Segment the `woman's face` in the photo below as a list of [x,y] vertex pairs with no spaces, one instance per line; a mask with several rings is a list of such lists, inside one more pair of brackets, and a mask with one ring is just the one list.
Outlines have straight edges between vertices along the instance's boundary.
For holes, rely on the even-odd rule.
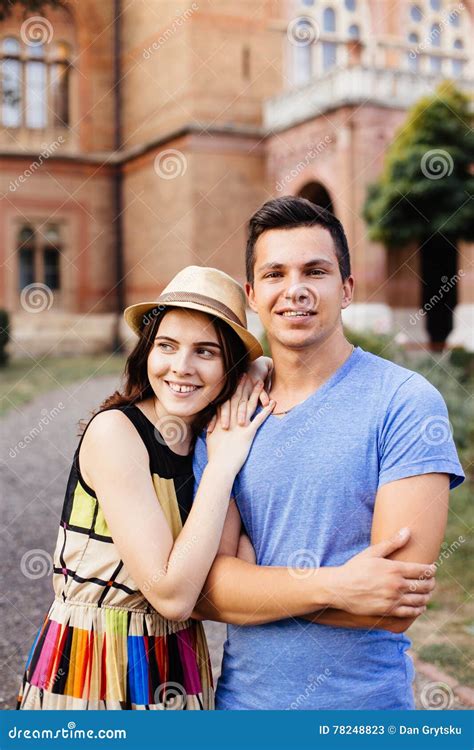
[[165,315],[160,324],[147,360],[147,371],[150,384],[162,408],[169,414],[191,419],[205,408],[219,395],[225,384],[223,353],[214,327],[209,316],[203,313],[186,309],[172,309]]

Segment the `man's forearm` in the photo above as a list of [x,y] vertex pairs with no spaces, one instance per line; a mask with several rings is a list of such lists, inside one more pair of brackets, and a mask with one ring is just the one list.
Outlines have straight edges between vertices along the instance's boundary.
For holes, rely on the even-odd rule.
[[335,572],[332,568],[322,568],[311,571],[305,570],[303,575],[299,576],[294,570],[282,567],[257,566],[235,557],[220,555],[215,560],[193,614],[198,619],[209,619],[239,625],[255,625],[310,613],[332,605],[331,582]]
[[404,618],[387,615],[374,616],[358,615],[349,613],[338,609],[328,608],[323,610],[314,612],[303,616],[303,618],[311,622],[336,627],[367,629],[382,629],[397,633],[404,632],[418,618]]

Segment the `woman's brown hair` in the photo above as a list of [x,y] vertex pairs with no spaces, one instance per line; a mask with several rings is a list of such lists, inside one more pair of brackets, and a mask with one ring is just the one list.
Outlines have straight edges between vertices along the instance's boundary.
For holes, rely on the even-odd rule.
[[[147,373],[147,361],[161,322],[169,310],[180,308],[166,307],[159,307],[144,316],[144,322],[137,343],[127,359],[123,376],[123,385],[121,390],[117,390],[102,403],[98,411],[120,406],[135,404],[154,395]],[[225,381],[222,389],[217,398],[204,410],[195,417],[192,427],[195,438],[210,420],[218,406],[230,398],[234,393],[241,375],[247,370],[249,359],[247,351],[242,341],[232,328],[219,318],[211,318],[222,351]],[[81,425],[82,431],[87,424],[85,420]]]

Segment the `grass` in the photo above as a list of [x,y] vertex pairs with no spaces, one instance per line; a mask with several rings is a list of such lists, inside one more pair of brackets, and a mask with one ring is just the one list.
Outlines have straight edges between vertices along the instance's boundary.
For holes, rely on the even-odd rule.
[[0,417],[12,409],[23,405],[39,395],[62,385],[94,377],[106,375],[119,375],[123,372],[126,356],[103,353],[102,354],[39,358],[17,359],[11,360],[7,366],[0,368]]
[[450,673],[462,684],[474,687],[474,677],[473,673],[474,657],[474,646],[470,643],[466,644],[462,652],[456,647],[448,643],[435,643],[420,648],[418,652],[419,657],[423,660],[432,663]]
[[427,612],[413,624],[408,633],[413,642],[414,651],[424,660],[435,664],[463,684],[474,686],[474,648],[473,644],[474,622],[474,600],[472,596],[474,585],[474,567],[472,563],[474,552],[472,529],[474,522],[474,507],[472,500],[474,487],[472,482],[467,482],[452,492],[445,540],[442,546],[437,569],[437,585],[433,599],[429,604]]

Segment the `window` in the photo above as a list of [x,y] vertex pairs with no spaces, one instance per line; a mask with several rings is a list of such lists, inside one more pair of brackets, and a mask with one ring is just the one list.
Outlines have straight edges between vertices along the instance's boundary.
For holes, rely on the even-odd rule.
[[323,70],[326,71],[335,66],[337,61],[337,45],[332,42],[322,42],[323,66]]
[[[52,61],[51,76],[52,106],[55,124],[65,126],[69,125],[69,83],[70,65],[68,61],[70,58],[70,49],[68,45],[64,43],[59,43],[55,45]],[[246,48],[248,52],[248,58],[251,52]]]
[[41,129],[51,126],[60,126],[67,127],[69,123],[69,84],[71,65],[71,48],[64,41],[48,44],[28,42],[24,43],[13,37],[6,37],[0,43],[0,95],[1,99],[0,120],[4,127],[18,127],[25,126],[32,129]]
[[46,79],[46,66],[44,60],[44,45],[28,45],[29,58],[26,64],[26,107],[25,114],[27,127],[32,128],[42,128],[46,127],[47,121]]
[[436,57],[432,56],[431,58],[430,56],[430,69],[431,73],[436,74],[440,73],[442,69],[442,58],[440,57]]
[[26,226],[19,232],[19,245],[18,249],[19,255],[19,288],[20,290],[34,282],[35,278],[34,237],[34,233],[32,227]]
[[336,15],[334,9],[330,7],[324,8],[323,17],[323,30],[326,32],[336,32]]
[[423,16],[421,9],[418,5],[412,5],[410,9],[410,16],[412,20],[416,22],[420,22],[422,20]]
[[311,44],[306,44],[306,45],[294,47],[294,76],[293,76],[295,85],[304,85],[310,81],[312,74],[312,48]]
[[441,8],[441,4],[442,6],[441,0],[430,0],[430,6],[433,11],[439,11]]
[[409,34],[408,39],[411,48],[408,53],[407,57],[409,70],[415,72],[419,70],[419,56],[417,47],[419,43],[419,35],[413,32]]
[[44,283],[53,291],[60,290],[60,260],[62,244],[60,238],[59,228],[55,225],[49,225],[42,231],[29,225],[24,225],[19,231],[17,248],[18,252],[19,271],[18,275],[20,291],[30,284],[39,283]]
[[360,30],[358,25],[356,24],[351,24],[348,30],[348,34],[351,39],[359,39],[360,37]]
[[450,12],[449,17],[449,23],[453,26],[457,28],[460,26],[461,16],[459,10],[455,9]]
[[357,6],[356,0],[345,0],[345,6],[348,11],[353,12],[356,10],[356,6]]
[[431,45],[434,47],[441,47],[441,28],[439,23],[435,23],[431,26],[430,39]]
[[[460,59],[452,59],[452,72],[453,76],[457,77],[461,77],[464,72],[465,61]],[[453,45],[454,49],[459,50],[464,49],[464,45],[462,39],[455,39]]]
[[0,65],[0,69],[2,85],[2,98],[1,102],[2,122],[7,127],[18,127],[21,122],[21,63],[19,59],[20,51],[20,44],[15,38],[5,38],[2,44],[2,59]]

